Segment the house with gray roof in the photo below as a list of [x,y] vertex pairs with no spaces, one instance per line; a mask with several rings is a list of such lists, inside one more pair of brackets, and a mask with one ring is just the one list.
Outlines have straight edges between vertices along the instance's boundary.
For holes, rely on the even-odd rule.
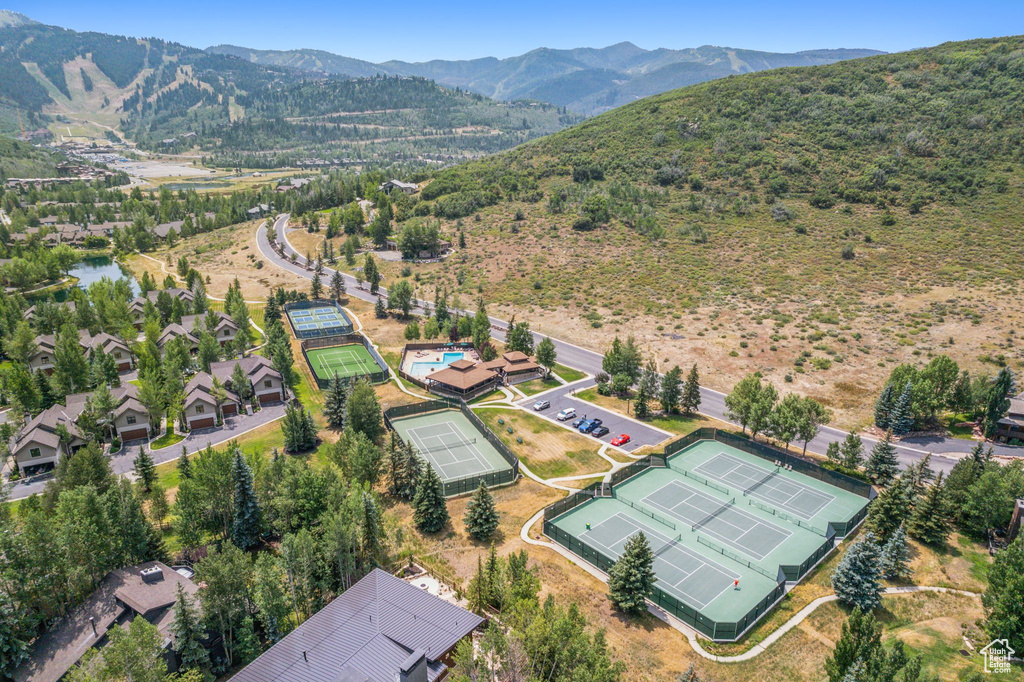
[[232,678],[233,682],[306,682],[310,680],[338,682],[436,682],[447,677],[457,645],[485,622],[483,618],[427,592],[380,569],[375,569],[265,652]]
[[378,190],[386,194],[390,195],[392,191],[396,190],[410,195],[415,193],[419,190],[419,186],[414,183],[409,183],[393,179],[381,184],[378,188]]
[[288,391],[281,374],[273,367],[271,362],[268,358],[258,355],[252,355],[242,358],[212,363],[209,372],[225,386],[236,392],[242,392],[238,387],[232,385],[232,375],[236,364],[240,365],[251,385],[253,394],[260,404],[282,401],[287,399]]
[[108,643],[107,633],[116,628],[126,628],[137,617],[143,617],[157,628],[162,638],[163,651],[170,670],[176,670],[178,662],[173,650],[174,638],[170,628],[174,618],[178,586],[195,601],[199,587],[191,579],[160,562],[154,561],[111,571],[102,580],[97,588],[83,603],[72,609],[68,615],[58,621],[33,643],[29,658],[14,671],[13,679],[17,682],[58,682],[92,648],[101,648]]

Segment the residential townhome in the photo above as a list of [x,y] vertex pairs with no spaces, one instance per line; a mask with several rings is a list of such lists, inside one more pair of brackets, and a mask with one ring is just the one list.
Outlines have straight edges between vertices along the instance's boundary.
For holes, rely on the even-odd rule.
[[145,296],[140,296],[135,298],[129,303],[128,310],[130,318],[135,326],[141,329],[144,319],[144,310],[147,299],[155,304],[161,291],[166,291],[174,299],[179,299],[190,304],[194,302],[194,296],[190,290],[178,288],[170,288],[163,290],[157,290],[151,291]]
[[[35,315],[38,307],[34,305],[27,308],[23,314],[23,319],[31,323],[35,321]],[[66,309],[73,313],[76,311],[76,306],[75,301],[70,301],[56,302],[53,304]]]
[[[208,330],[220,344],[223,347],[231,343],[237,335],[238,327],[229,315],[223,312],[214,312],[217,317],[217,324],[213,330]],[[197,315],[187,315],[182,317],[181,326],[188,330],[193,331],[197,328],[197,323],[206,329],[206,320],[208,315],[205,313]]]
[[287,389],[280,373],[272,367],[271,361],[263,356],[255,355],[211,364],[211,374],[216,377],[226,386],[238,393],[239,388],[231,385],[231,379],[235,364],[239,364],[251,383],[253,394],[260,404],[282,401],[287,398]]
[[196,351],[198,347],[198,338],[188,330],[192,327],[187,327],[183,324],[179,324],[171,323],[166,326],[157,341],[158,346],[162,351],[166,344],[176,338],[184,338],[190,351]]
[[205,372],[199,372],[186,384],[183,409],[187,425],[190,430],[216,427],[218,411],[222,417],[229,417],[237,414],[241,400],[235,392],[222,386],[224,393],[219,404],[217,399],[213,376]]
[[126,383],[118,388],[111,391],[115,398],[117,405],[113,413],[114,429],[119,439],[123,443],[150,438],[150,422],[148,414],[145,408],[138,399],[138,388],[133,384]]
[[1024,442],[1024,392],[1010,399],[1010,405],[1007,416],[1000,420],[997,427],[996,437],[1008,441],[1016,440]]
[[[25,424],[9,443],[9,452],[22,473],[29,475],[39,470],[55,466],[62,452],[74,452],[85,445],[86,441],[75,425],[75,421],[85,405],[73,402],[68,406],[57,404],[43,411]],[[62,426],[72,436],[70,441],[62,444],[60,434]]]
[[[116,360],[118,372],[130,371],[134,367],[133,356],[129,347],[123,340],[102,332],[94,336],[86,329],[80,329],[79,334],[79,343],[85,351],[87,355],[92,351],[110,355]],[[38,350],[29,360],[29,367],[31,371],[42,371],[47,374],[52,374],[54,366],[54,355],[56,344],[56,335],[39,335],[34,339]]]

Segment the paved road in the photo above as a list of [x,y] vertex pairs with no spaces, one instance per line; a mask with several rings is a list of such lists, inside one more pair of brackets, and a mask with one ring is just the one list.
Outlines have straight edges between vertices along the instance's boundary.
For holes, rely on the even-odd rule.
[[[967,453],[975,445],[975,441],[937,437],[904,440],[896,446],[902,464],[907,465],[917,462],[929,453],[933,453],[932,468],[938,471],[949,471],[963,453]],[[286,254],[296,253],[296,263],[279,256],[271,247],[267,239],[266,224],[261,225],[257,233],[257,242],[260,252],[274,264],[312,280],[312,271],[304,268],[305,258],[288,245],[285,229],[289,215],[283,214],[274,222],[279,241],[284,241]],[[559,363],[584,371],[592,375],[602,371],[602,354],[551,336],[555,345]],[[729,423],[734,423],[728,418],[724,400],[725,394],[702,386],[700,412],[710,417]],[[823,454],[830,443],[846,438],[847,432],[825,426],[808,445],[808,451]],[[376,298],[366,290],[357,288],[355,278],[344,273],[348,295],[371,302]],[[1024,448],[1005,445],[993,445],[993,450],[1000,455],[1024,457]],[[492,317],[492,336],[500,341],[504,339],[504,329],[508,327],[506,321]],[[878,440],[862,435],[867,450],[872,447]],[[535,342],[545,337],[540,334],[534,333]],[[386,297],[386,289],[381,287],[380,294]],[[325,267],[329,275],[335,271]],[[422,312],[421,306],[415,312]]]
[[[226,419],[224,425],[218,429],[209,429],[191,433],[180,442],[174,445],[150,452],[155,465],[180,458],[183,445],[190,455],[210,445],[218,445],[238,437],[248,431],[283,417],[285,412],[285,404],[266,405],[256,414],[238,416]],[[133,463],[142,445],[132,445],[125,447],[118,453],[109,458],[112,471],[116,475],[128,474],[133,471]],[[43,491],[48,479],[41,479],[23,483],[16,482],[11,486],[10,499],[15,500],[25,498]]]
[[[541,394],[518,401],[517,405],[530,409],[540,398],[551,402],[551,408],[532,414],[554,421],[558,411],[568,407],[576,408],[577,416],[602,419],[602,424],[610,429],[609,433],[598,440],[607,443],[622,433],[629,434],[632,440],[621,449],[631,451],[646,445],[655,446],[664,441],[674,437],[671,433],[658,429],[648,424],[631,419],[619,413],[599,407],[594,404],[574,397],[573,392],[595,385],[592,380],[586,380],[567,385],[561,386]],[[571,424],[573,420],[568,420],[565,424]]]

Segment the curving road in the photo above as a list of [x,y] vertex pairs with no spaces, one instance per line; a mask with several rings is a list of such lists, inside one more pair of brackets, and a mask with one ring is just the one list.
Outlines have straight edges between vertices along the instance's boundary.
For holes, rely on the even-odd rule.
[[[976,441],[939,437],[926,437],[915,439],[906,439],[896,445],[902,465],[908,465],[918,461],[932,452],[932,469],[949,472],[958,459],[975,445]],[[295,263],[281,256],[271,247],[267,235],[267,223],[260,224],[256,236],[258,249],[268,260],[277,266],[311,280],[314,273],[304,267],[306,259],[294,250],[288,242],[285,232],[289,215],[281,214],[274,225],[279,242],[283,244],[286,255],[295,254]],[[592,376],[602,371],[602,354],[579,346],[570,342],[551,337],[555,345],[559,363],[584,371]],[[733,423],[727,416],[724,393],[701,386],[701,413],[724,422]],[[823,454],[830,443],[845,438],[848,432],[824,426],[815,439],[807,444],[808,451]],[[355,278],[342,272],[349,295],[372,303],[377,298],[366,289],[357,288]],[[992,444],[995,454],[1020,457],[1024,456],[1024,448],[1005,445]],[[492,317],[492,337],[503,342],[507,321]],[[569,390],[564,387],[547,396],[554,405],[556,395],[559,399]],[[865,447],[869,450],[878,440],[862,434]],[[573,384],[572,388],[577,390],[592,385],[592,380]],[[418,306],[414,312],[423,312],[422,301],[417,301]],[[545,335],[534,333],[535,342],[541,340]],[[387,291],[381,286],[380,296],[386,297]],[[324,266],[329,276],[335,272]]]

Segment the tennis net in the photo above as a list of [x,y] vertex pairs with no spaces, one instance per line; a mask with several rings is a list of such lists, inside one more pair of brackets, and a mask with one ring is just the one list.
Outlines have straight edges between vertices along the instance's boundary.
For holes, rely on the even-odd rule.
[[731,506],[735,504],[735,498],[734,497],[700,521],[691,526],[691,530],[695,531],[701,528],[719,515]]
[[475,438],[463,440],[446,442],[440,445],[432,447],[421,447],[415,443],[413,444],[420,453],[429,453],[444,450],[448,450],[459,447],[475,444],[478,440]]
[[756,482],[742,492],[743,496],[747,496],[751,492],[762,485],[770,479],[777,475],[779,470],[776,469],[760,480]]

